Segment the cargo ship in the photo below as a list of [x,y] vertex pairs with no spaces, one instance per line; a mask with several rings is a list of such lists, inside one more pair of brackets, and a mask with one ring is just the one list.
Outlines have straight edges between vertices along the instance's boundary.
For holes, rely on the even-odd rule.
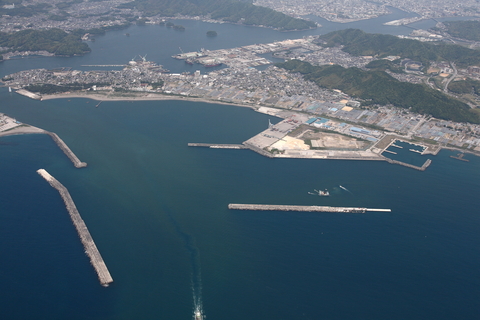
[[207,68],[211,67],[214,67],[222,65],[222,63],[213,63],[211,64],[207,64],[203,66]]

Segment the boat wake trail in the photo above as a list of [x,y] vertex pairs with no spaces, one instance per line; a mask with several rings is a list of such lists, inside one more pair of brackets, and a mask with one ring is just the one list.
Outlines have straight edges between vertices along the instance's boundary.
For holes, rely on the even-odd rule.
[[203,320],[204,316],[203,315],[202,288],[201,271],[200,254],[193,237],[182,229],[179,223],[173,217],[169,212],[168,215],[174,226],[177,232],[185,242],[186,248],[190,254],[190,258],[192,269],[191,284],[192,282],[193,308],[193,320]]
[[351,191],[344,187],[340,185],[339,187],[344,190],[348,192],[353,195],[353,193]]

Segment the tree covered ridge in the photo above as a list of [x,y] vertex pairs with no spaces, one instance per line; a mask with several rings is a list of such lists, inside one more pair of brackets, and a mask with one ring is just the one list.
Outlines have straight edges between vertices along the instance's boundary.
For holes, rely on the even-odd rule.
[[363,100],[362,105],[393,105],[397,107],[404,108],[420,114],[428,114],[440,119],[450,120],[460,122],[480,123],[480,116],[475,113],[464,103],[450,97],[445,94],[422,85],[398,81],[383,71],[365,71],[358,68],[344,68],[338,65],[314,66],[307,62],[296,60],[275,64],[289,71],[302,73],[304,78],[314,82],[319,86],[331,89],[338,89],[352,96]]
[[449,21],[443,22],[447,29],[447,31],[451,36],[474,41],[480,41],[480,21],[472,20],[467,21]]
[[36,30],[28,29],[13,33],[4,33],[0,32],[0,47],[7,47],[17,51],[40,51],[44,50],[57,55],[65,55],[69,56],[79,54],[84,54],[91,51],[87,44],[83,43],[81,40],[81,35],[77,33],[67,33],[63,30],[54,28],[55,29],[43,30]]
[[230,22],[241,22],[248,25],[261,25],[276,28],[282,30],[296,30],[307,29],[316,27],[316,24],[313,22],[291,17],[271,9],[251,4],[246,2],[230,0],[133,0],[135,1],[120,5],[119,8],[136,8],[149,16],[159,15],[170,16],[174,16],[178,14],[191,16],[210,15],[212,19],[224,20]]
[[327,46],[343,45],[345,47],[341,50],[356,56],[369,55],[384,57],[391,55],[396,55],[414,60],[421,61],[424,65],[428,65],[430,61],[455,61],[459,67],[466,67],[470,65],[480,65],[480,51],[470,49],[457,45],[441,43],[436,44],[409,39],[402,39],[392,35],[376,34],[369,34],[357,29],[344,29],[346,30],[336,31],[320,36],[320,39],[324,40]]
[[468,78],[464,80],[454,81],[450,82],[448,89],[452,92],[459,94],[471,94],[480,95],[480,81]]

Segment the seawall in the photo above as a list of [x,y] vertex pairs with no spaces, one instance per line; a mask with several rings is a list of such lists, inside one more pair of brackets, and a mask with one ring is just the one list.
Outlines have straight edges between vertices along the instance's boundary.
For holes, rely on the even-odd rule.
[[424,164],[420,167],[410,164],[395,160],[389,158],[385,158],[387,162],[394,164],[397,164],[414,169],[421,171],[425,171],[428,166],[430,165],[432,161],[429,159],[426,160]]
[[202,143],[188,143],[188,146],[191,147],[204,147],[218,149],[246,149],[248,148],[243,145],[239,144],[220,144]]
[[364,213],[368,211],[383,212],[391,212],[391,209],[375,209],[355,207],[342,207],[320,206],[311,206],[289,205],[276,205],[254,204],[229,204],[228,208],[232,210],[241,210],[264,211],[287,211],[310,212],[321,212],[344,213]]
[[65,143],[56,133],[46,131],[46,132],[53,140],[58,146],[67,156],[72,162],[76,168],[82,168],[87,166],[87,163],[83,162],[81,162],[78,158]]
[[113,280],[104,261],[91,236],[86,225],[80,215],[66,187],[65,187],[45,170],[44,169],[40,169],[36,172],[43,177],[49,184],[59,192],[66,206],[68,212],[81,240],[87,255],[98,276],[101,285],[107,287]]

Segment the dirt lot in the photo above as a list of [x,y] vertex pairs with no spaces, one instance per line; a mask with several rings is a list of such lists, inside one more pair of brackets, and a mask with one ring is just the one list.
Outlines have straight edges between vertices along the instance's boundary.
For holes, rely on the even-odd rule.
[[313,149],[317,148],[328,149],[363,149],[367,148],[370,144],[370,142],[360,140],[340,134],[323,132],[318,130],[313,129],[307,126],[302,126],[290,134],[293,136],[293,134],[296,138],[305,140],[306,141],[310,140]]

